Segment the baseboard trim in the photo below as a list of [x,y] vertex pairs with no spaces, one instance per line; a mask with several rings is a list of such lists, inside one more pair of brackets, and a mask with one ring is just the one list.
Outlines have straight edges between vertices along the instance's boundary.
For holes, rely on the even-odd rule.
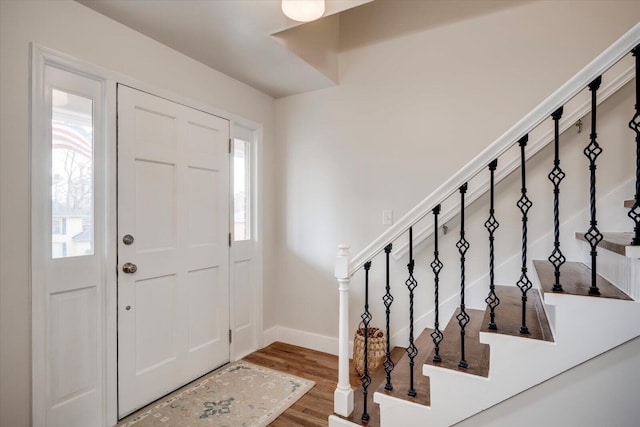
[[[267,346],[275,342],[282,342],[334,355],[338,355],[338,338],[327,336],[281,326],[275,326],[264,331],[264,345]],[[352,354],[352,342],[350,342],[350,347],[349,354]]]

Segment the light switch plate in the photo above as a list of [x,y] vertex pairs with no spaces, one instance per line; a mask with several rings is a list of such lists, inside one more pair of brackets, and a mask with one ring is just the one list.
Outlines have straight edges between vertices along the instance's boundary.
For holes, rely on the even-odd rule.
[[393,211],[391,210],[383,210],[382,219],[382,224],[385,225],[392,225],[393,223]]

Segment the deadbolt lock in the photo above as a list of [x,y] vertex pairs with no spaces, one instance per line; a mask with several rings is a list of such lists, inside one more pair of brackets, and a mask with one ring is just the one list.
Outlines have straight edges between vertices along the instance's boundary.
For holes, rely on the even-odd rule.
[[126,234],[123,238],[122,240],[125,245],[131,245],[134,241],[135,240],[133,236],[129,234]]

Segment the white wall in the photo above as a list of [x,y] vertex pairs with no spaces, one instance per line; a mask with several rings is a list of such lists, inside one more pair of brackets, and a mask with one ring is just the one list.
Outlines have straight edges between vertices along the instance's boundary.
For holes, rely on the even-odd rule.
[[[345,13],[341,17],[340,86],[276,100],[278,170],[277,174],[278,268],[278,324],[334,338],[337,334],[337,290],[331,271],[337,242],[350,243],[355,254],[384,230],[380,219],[383,208],[393,209],[396,219],[401,216],[587,63],[640,19],[640,3],[623,1],[503,2],[388,1],[380,0]],[[470,261],[468,284],[487,266],[484,255]],[[351,303],[351,331],[355,328],[362,300]],[[356,275],[355,298],[361,297],[361,275]],[[404,259],[395,268],[404,268]],[[373,265],[383,265],[380,257]],[[432,298],[426,293],[419,298]]]
[[[271,246],[274,239],[272,220],[273,178],[269,165],[273,165],[273,98],[213,70],[111,20],[73,1],[1,1],[0,5],[0,166],[0,341],[0,425],[21,427],[30,425],[31,411],[30,385],[31,381],[31,333],[30,268],[29,261],[30,247],[29,96],[30,64],[29,43],[33,42],[126,75],[148,84],[260,123],[264,124],[264,199],[265,247]],[[273,261],[270,250],[265,252],[265,295],[271,295],[270,287]],[[275,320],[271,305],[266,305],[265,326],[273,325]]]
[[611,426],[640,426],[640,408],[637,404],[637,385],[640,380],[640,372],[637,368],[640,358],[640,339],[635,339],[624,344],[611,351],[588,361],[568,371],[491,408],[455,425],[461,427],[480,427],[484,426],[501,427],[574,426],[590,427]]

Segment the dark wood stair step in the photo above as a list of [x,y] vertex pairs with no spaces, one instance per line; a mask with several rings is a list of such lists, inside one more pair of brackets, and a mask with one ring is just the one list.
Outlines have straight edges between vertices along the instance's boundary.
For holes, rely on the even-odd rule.
[[627,208],[632,208],[635,202],[635,199],[630,199],[632,200],[626,200],[624,203],[624,207]]
[[468,368],[459,368],[458,364],[460,360],[461,340],[460,328],[456,317],[460,310],[459,308],[454,314],[449,322],[443,332],[444,338],[440,345],[440,350],[441,362],[433,362],[433,357],[436,350],[432,350],[426,362],[427,364],[483,377],[488,377],[489,369],[489,362],[490,350],[488,345],[480,343],[479,338],[479,333],[482,325],[482,321],[484,313],[482,310],[469,309],[465,310],[471,319],[465,329],[465,357],[468,364]]
[[526,321],[526,325],[530,333],[521,335],[520,330],[522,315],[522,293],[518,287],[514,286],[496,286],[496,294],[500,300],[500,304],[495,310],[496,315],[495,322],[497,326],[498,330],[490,330],[488,327],[490,319],[490,311],[488,307],[485,311],[481,331],[489,333],[496,333],[550,342],[554,341],[548,319],[544,310],[543,304],[538,291],[534,287],[527,292],[527,300],[525,316]]
[[[380,416],[379,405],[373,401],[373,394],[381,383],[383,387],[386,380],[386,373],[382,365],[378,367],[375,371],[370,373],[371,382],[368,388],[368,394],[367,411],[369,415],[369,421],[365,423],[361,419],[363,412],[364,404],[363,395],[363,391],[360,377],[353,367],[352,361],[350,361],[350,382],[352,386],[357,385],[354,391],[354,409],[350,416],[346,417],[338,415],[342,418],[352,422],[356,424],[376,427],[380,426]],[[391,352],[391,359],[396,365],[405,353],[405,349],[401,347],[394,347]]]
[[[630,244],[634,236],[634,234],[630,232],[608,232],[603,234],[603,240],[599,243],[599,248],[605,249],[621,255],[635,258],[636,257],[640,257],[640,247],[634,246]],[[577,239],[588,243],[584,236],[585,232],[576,232],[575,235]]]
[[410,397],[407,393],[409,389],[410,379],[410,373],[409,358],[406,352],[402,357],[399,362],[395,363],[395,367],[391,375],[392,390],[385,390],[386,376],[378,388],[377,392],[390,396],[423,405],[430,406],[430,378],[422,375],[422,368],[434,347],[432,339],[430,335],[434,330],[426,328],[414,341],[414,344],[418,350],[418,354],[414,360],[414,389],[416,392],[416,397]]
[[591,285],[591,269],[582,263],[576,262],[568,262],[561,266],[560,271],[560,283],[563,288],[563,292],[553,292],[552,288],[555,281],[554,271],[554,267],[548,260],[534,260],[533,264],[544,292],[549,293],[586,296],[600,298],[609,298],[623,300],[633,300],[626,293],[601,276],[597,274],[596,284],[600,291],[600,295],[590,295],[588,292]]

